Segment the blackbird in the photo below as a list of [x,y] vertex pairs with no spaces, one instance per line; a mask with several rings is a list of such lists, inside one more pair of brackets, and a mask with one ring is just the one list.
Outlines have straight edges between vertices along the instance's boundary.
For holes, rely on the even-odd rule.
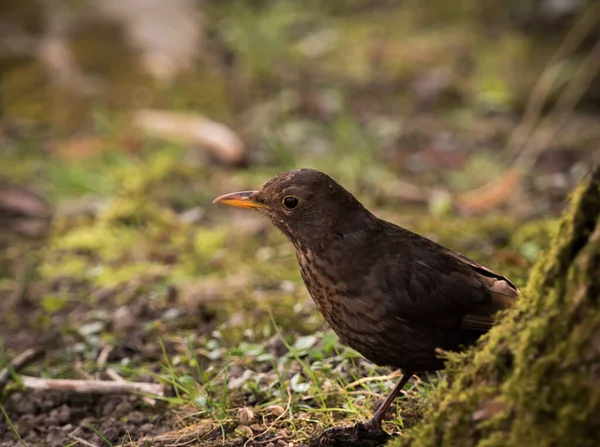
[[363,428],[380,431],[384,413],[414,372],[440,370],[444,363],[435,350],[457,351],[472,344],[494,324],[494,314],[513,305],[520,292],[510,280],[463,255],[392,223],[379,219],[365,208],[354,196],[326,174],[312,169],[299,169],[278,174],[257,191],[236,192],[218,197],[213,202],[238,207],[255,209],[266,215],[289,239],[294,245],[303,280],[313,300],[342,343],[349,346],[377,365],[399,368],[403,374],[397,385]]

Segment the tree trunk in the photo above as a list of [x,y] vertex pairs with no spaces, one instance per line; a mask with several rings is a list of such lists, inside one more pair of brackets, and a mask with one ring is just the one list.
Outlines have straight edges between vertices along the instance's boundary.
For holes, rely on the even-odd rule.
[[570,212],[566,214],[549,250],[537,263],[518,305],[507,313],[478,346],[464,354],[450,356],[447,365],[447,381],[441,384],[428,404],[423,420],[401,438],[389,444],[395,447],[456,446],[570,446],[600,446],[600,166],[589,173],[574,193]]

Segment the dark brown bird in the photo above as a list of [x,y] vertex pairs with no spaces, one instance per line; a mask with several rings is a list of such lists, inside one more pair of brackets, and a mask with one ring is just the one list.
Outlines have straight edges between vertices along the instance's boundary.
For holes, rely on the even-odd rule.
[[376,364],[403,369],[403,377],[366,426],[371,429],[380,429],[384,413],[414,372],[437,370],[443,368],[443,360],[436,355],[436,349],[455,351],[472,344],[494,324],[494,314],[511,306],[519,294],[517,287],[505,277],[462,255],[423,237],[373,215],[350,193],[330,177],[316,170],[301,169],[278,174],[257,191],[238,192],[217,197],[213,202],[244,208],[254,208],[267,215],[294,245],[304,283],[320,311],[344,344],[348,345]]

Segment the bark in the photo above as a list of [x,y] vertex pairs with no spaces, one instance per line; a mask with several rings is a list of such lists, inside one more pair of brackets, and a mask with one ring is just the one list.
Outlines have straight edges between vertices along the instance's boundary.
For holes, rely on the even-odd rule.
[[395,447],[456,446],[566,446],[573,447],[598,445],[600,437],[600,166],[588,174],[573,195],[571,209],[563,218],[560,228],[548,250],[537,262],[518,305],[506,313],[479,345],[466,353],[450,357],[447,364],[447,380],[436,390],[420,423],[390,444]]

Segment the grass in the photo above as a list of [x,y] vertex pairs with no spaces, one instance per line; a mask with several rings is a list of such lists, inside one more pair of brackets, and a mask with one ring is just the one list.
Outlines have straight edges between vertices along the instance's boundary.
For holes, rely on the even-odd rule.
[[[286,339],[274,319],[271,319],[274,330],[287,352],[279,358],[265,352],[264,346],[243,341],[220,354],[222,367],[208,377],[200,369],[195,370],[200,378],[204,375],[204,380],[187,375],[181,375],[181,368],[174,367],[166,354],[164,358],[162,371],[158,378],[172,387],[176,397],[166,399],[173,408],[184,408],[181,418],[193,424],[199,420],[213,420],[220,426],[225,440],[238,425],[246,426],[261,420],[262,424],[254,427],[253,436],[259,438],[286,427],[291,431],[291,438],[298,440],[307,439],[315,431],[315,426],[321,429],[346,419],[365,421],[370,412],[368,407],[374,400],[390,391],[397,377],[377,374],[383,370],[370,364],[353,351],[338,344],[336,336],[330,331],[296,338],[292,345]],[[413,398],[421,398],[427,395],[432,385],[424,382],[417,382],[407,394]],[[240,416],[240,411],[244,409],[251,405],[253,417],[248,422]],[[234,365],[242,375],[229,380],[229,373]],[[391,424],[403,428],[403,421],[401,417]],[[195,358],[196,352],[191,350],[188,357]]]
[[17,430],[2,404],[0,404],[0,411],[2,414],[13,435],[18,441],[21,445],[27,446],[27,445],[23,440],[19,434],[18,430]]

